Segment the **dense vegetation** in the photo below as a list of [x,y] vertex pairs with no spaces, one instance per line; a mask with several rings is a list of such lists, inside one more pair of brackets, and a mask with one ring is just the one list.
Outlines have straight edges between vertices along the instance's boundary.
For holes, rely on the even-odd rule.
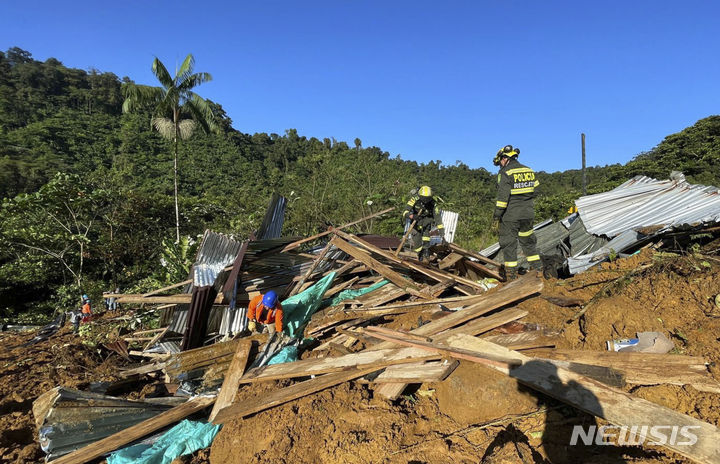
[[[66,68],[59,60],[35,61],[27,51],[13,47],[0,55],[0,230],[0,317],[30,311],[41,315],[76,306],[81,290],[97,298],[103,290],[141,291],[170,282],[182,275],[182,261],[192,254],[192,239],[175,244],[173,194],[173,150],[170,142],[152,132],[150,111],[122,114],[122,83],[131,81],[111,73]],[[400,207],[413,187],[429,183],[445,201],[445,208],[460,212],[458,241],[476,248],[493,240],[489,225],[495,190],[493,173],[461,164],[445,166],[438,162],[423,164],[394,157],[377,147],[364,147],[358,138],[351,144],[330,138],[307,138],[288,128],[285,134],[245,134],[235,129],[219,103],[210,103],[220,130],[214,134],[197,133],[179,147],[179,205],[182,235],[194,238],[208,228],[245,237],[259,225],[269,196],[274,190],[290,199],[285,229],[287,235],[311,234],[329,225],[346,222],[392,205]],[[627,164],[592,168],[588,170],[589,192],[607,190],[637,173],[663,178],[673,169],[683,170],[695,182],[720,185],[720,117],[712,116],[669,138]],[[541,174],[542,196],[538,201],[537,218],[561,217],[581,191],[579,170]],[[372,223],[373,232],[400,234],[399,214]]]

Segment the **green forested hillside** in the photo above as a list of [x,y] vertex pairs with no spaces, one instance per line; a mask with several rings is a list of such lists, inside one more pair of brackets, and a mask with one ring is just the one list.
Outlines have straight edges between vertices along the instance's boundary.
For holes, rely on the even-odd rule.
[[[95,296],[118,285],[124,290],[144,290],[176,278],[159,264],[162,255],[167,261],[188,251],[174,243],[172,157],[170,144],[151,130],[149,114],[122,114],[121,79],[113,73],[65,68],[59,60],[34,61],[29,52],[15,48],[0,53],[0,303],[0,317],[27,310],[45,314],[75,306],[80,290]],[[476,248],[494,240],[488,229],[495,190],[493,173],[461,164],[448,166],[433,162],[425,164],[399,159],[377,147],[363,147],[359,138],[350,144],[330,138],[307,138],[289,128],[285,134],[245,134],[235,129],[219,103],[212,103],[222,130],[220,134],[196,135],[181,145],[179,158],[181,233],[194,238],[207,227],[244,237],[259,225],[269,196],[274,190],[290,199],[285,234],[311,234],[331,224],[343,223],[392,205],[400,207],[412,187],[429,183],[446,202],[445,208],[460,212],[458,241]],[[638,173],[664,178],[673,169],[683,170],[692,181],[719,184],[720,118],[714,115],[667,139],[624,166],[616,165],[588,170],[589,192],[606,190]],[[581,191],[579,170],[560,173],[541,173],[542,195],[538,202],[537,219],[562,215]],[[401,228],[399,214],[373,223],[374,232],[399,235]]]

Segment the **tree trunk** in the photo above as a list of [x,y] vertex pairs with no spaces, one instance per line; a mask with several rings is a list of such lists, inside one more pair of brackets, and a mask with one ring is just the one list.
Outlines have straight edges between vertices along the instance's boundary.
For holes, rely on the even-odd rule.
[[174,112],[174,124],[175,128],[174,147],[174,196],[175,204],[176,226],[176,244],[180,243],[180,230],[179,217],[178,194],[178,133],[179,129],[178,122],[178,112],[176,109]]

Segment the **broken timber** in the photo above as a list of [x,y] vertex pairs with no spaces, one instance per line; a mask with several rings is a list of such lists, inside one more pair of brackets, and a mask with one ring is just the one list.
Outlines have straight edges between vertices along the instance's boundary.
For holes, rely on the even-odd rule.
[[252,340],[243,340],[237,344],[237,349],[229,368],[225,373],[223,383],[219,394],[209,417],[209,421],[213,421],[216,415],[224,408],[231,405],[238,390],[240,379],[243,376],[252,344]]
[[427,295],[420,293],[419,288],[416,284],[375,259],[365,252],[351,245],[347,242],[335,236],[330,243],[375,271],[395,284],[395,285],[409,293],[423,298],[430,299]]
[[523,361],[522,365],[509,370],[498,366],[489,366],[504,373],[525,385],[592,415],[602,418],[617,426],[634,426],[638,437],[653,440],[653,437],[647,435],[650,426],[643,429],[643,425],[653,426],[657,425],[668,426],[687,427],[697,439],[693,444],[691,440],[660,444],[698,463],[713,464],[720,464],[720,430],[715,426],[632,395],[581,375],[565,370],[545,361],[535,360],[522,354],[474,337],[463,335],[454,335],[447,340],[449,346],[472,350],[482,353],[516,358]]
[[272,392],[254,400],[246,400],[241,403],[234,404],[221,410],[216,416],[214,423],[221,424],[236,418],[241,418],[288,402],[340,384],[350,380],[370,374],[380,369],[376,367],[366,367],[362,369],[351,367],[342,371],[324,375],[289,386]]

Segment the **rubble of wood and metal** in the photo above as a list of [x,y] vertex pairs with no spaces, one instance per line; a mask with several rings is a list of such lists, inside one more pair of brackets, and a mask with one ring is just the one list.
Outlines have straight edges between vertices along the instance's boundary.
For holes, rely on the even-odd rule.
[[[560,221],[545,220],[533,228],[545,267],[554,266],[553,272],[568,275],[578,274],[614,257],[624,257],[647,245],[662,246],[695,234],[717,231],[720,221],[720,192],[717,187],[692,184],[688,183],[682,173],[674,171],[668,180],[659,180],[639,175],[606,192],[584,196],[575,201],[576,212]],[[503,258],[497,242],[478,253],[502,263]],[[519,263],[524,263],[524,256],[520,255]]]
[[[523,385],[619,426],[659,422],[697,428],[700,439],[690,446],[665,445],[696,462],[720,462],[718,427],[626,393],[623,386],[663,383],[689,384],[702,391],[720,392],[720,385],[709,375],[704,359],[690,356],[553,350],[557,334],[522,321],[527,313],[514,305],[539,295],[544,281],[533,273],[509,283],[502,282],[500,262],[447,241],[432,247],[431,260],[422,262],[399,249],[400,238],[353,234],[351,228],[369,217],[306,238],[281,236],[283,200],[275,196],[262,227],[253,237],[238,239],[207,230],[188,280],[145,294],[113,294],[120,304],[159,308],[161,327],[125,336],[129,355],[139,362],[120,373],[127,379],[155,377],[184,402],[174,406],[142,403],[130,404],[105,396],[53,391],[38,404],[41,439],[54,449],[49,457],[59,464],[86,462],[133,443],[197,412],[216,424],[242,418],[346,382],[363,382],[375,397],[397,399],[409,384],[442,381],[450,376],[460,360],[478,363],[510,376]],[[247,329],[247,306],[251,298],[270,290],[282,295],[286,324],[282,334],[250,333]],[[253,383],[293,380],[254,400],[235,401],[238,391]],[[573,223],[595,226],[590,200],[578,200],[581,213]],[[61,419],[79,407],[87,411],[87,419],[78,427]],[[391,328],[394,319],[415,320],[410,331]],[[644,190],[658,187],[654,182],[635,180]],[[490,334],[492,330],[515,325],[523,329]],[[91,427],[94,433],[79,437],[80,427]],[[582,252],[609,244],[596,241]],[[392,212],[393,208],[376,213],[371,218]],[[687,219],[677,218],[671,224],[684,224]],[[97,415],[107,407],[112,415]],[[525,350],[542,348],[530,356]]]

